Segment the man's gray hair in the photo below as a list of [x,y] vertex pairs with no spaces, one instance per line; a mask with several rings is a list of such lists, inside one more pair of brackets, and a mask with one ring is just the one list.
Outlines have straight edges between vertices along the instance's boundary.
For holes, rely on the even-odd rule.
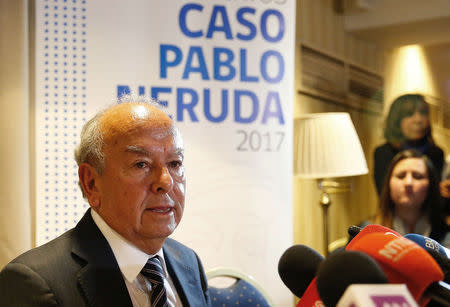
[[[103,136],[100,130],[99,120],[105,112],[107,110],[113,106],[109,106],[99,112],[84,124],[80,136],[80,143],[75,149],[74,153],[75,161],[79,167],[83,162],[91,165],[97,172],[100,176],[102,174],[105,168],[105,157],[102,149],[104,144],[103,140]],[[123,95],[118,98],[116,104],[128,102],[129,103],[140,103],[154,106],[161,109],[161,106],[157,100],[146,96],[141,96],[134,94]],[[85,197],[82,187],[80,186],[84,197]]]
[[104,169],[104,157],[102,149],[103,143],[103,137],[101,132],[99,128],[99,119],[104,112],[104,110],[97,114],[87,122],[85,124],[82,129],[80,136],[80,143],[76,148],[74,154],[76,162],[78,166],[83,163],[87,163],[93,166],[100,175]]

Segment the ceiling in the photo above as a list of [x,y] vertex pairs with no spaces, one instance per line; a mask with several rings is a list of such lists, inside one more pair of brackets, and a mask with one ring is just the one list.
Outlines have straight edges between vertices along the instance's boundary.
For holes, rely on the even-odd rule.
[[437,78],[441,93],[450,101],[450,0],[333,0],[335,11],[343,16],[345,30],[366,41],[371,41],[386,50],[390,50],[403,46],[417,44],[423,46],[431,65],[434,69],[433,74]]
[[450,43],[450,0],[403,0],[335,0],[335,8],[344,16],[344,26],[346,31],[352,33],[356,36],[375,43],[387,49],[413,44],[427,45],[442,44]]

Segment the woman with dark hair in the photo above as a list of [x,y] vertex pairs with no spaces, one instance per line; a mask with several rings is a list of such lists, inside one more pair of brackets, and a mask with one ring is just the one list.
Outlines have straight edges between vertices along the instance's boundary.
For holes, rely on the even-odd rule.
[[397,154],[390,163],[382,190],[378,212],[372,222],[378,224],[388,227],[398,232],[403,235],[409,233],[417,233],[431,238],[441,243],[448,244],[446,236],[448,232],[448,227],[445,223],[439,189],[439,178],[432,163],[428,157],[421,153],[415,150],[406,150]]
[[399,152],[406,149],[414,149],[426,155],[432,162],[438,174],[441,174],[444,160],[444,155],[442,149],[435,145],[432,136],[429,115],[429,108],[423,96],[418,94],[407,94],[398,97],[391,105],[385,124],[384,135],[386,143],[376,148],[374,154],[374,176],[377,192],[380,196],[384,180],[389,165],[394,156]]

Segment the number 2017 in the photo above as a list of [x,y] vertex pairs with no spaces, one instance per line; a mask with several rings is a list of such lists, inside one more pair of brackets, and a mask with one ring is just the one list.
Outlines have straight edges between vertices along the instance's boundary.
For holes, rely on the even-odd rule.
[[256,152],[263,151],[268,152],[279,151],[283,142],[285,133],[282,131],[275,131],[262,133],[256,130],[249,131],[243,130],[237,130],[237,132],[241,137],[239,145],[236,147],[237,151],[251,151]]

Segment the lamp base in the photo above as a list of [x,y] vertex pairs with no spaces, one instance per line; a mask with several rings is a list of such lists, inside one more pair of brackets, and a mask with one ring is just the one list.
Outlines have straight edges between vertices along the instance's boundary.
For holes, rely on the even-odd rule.
[[342,193],[343,192],[351,191],[351,183],[341,180],[337,178],[331,179],[319,179],[318,182],[319,189],[321,190],[320,204],[322,208],[323,212],[323,225],[324,247],[324,255],[328,256],[329,252],[328,248],[329,242],[329,226],[328,209],[331,204],[330,194]]
[[331,200],[327,192],[323,190],[321,195],[320,202],[323,212],[323,226],[324,246],[324,256],[328,256],[329,235],[328,226],[328,209],[331,204]]

